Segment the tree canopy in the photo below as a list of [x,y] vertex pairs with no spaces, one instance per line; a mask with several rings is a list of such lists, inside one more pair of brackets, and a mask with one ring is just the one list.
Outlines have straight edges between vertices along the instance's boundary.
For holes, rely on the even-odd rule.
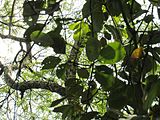
[[[127,119],[134,120],[154,120],[160,118],[160,80],[159,76],[160,50],[159,44],[160,40],[159,34],[160,0],[145,0],[141,1],[135,0],[49,0],[1,0],[0,11],[0,34],[1,40],[5,40],[11,44],[10,40],[17,43],[17,51],[13,60],[9,63],[2,59],[0,61],[0,73],[1,77],[0,88],[0,114],[2,119],[24,120],[47,120],[51,119],[58,120],[90,120],[94,119],[99,120],[123,120]],[[2,46],[0,47],[3,52]]]

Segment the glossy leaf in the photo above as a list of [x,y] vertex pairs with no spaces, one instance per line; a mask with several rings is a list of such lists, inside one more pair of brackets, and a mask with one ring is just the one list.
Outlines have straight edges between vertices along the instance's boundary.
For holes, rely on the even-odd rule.
[[61,59],[58,57],[51,56],[47,57],[43,60],[42,65],[43,65],[42,69],[53,69],[60,63]]
[[100,42],[95,38],[89,38],[86,44],[86,53],[89,60],[92,61],[96,60],[98,58],[100,50]]

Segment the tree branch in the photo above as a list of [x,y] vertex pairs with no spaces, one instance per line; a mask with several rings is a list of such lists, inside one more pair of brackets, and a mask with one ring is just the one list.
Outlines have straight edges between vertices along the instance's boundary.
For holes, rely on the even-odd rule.
[[13,89],[18,90],[22,92],[24,92],[29,89],[44,89],[48,90],[52,92],[55,92],[62,96],[65,96],[65,88],[54,82],[48,81],[37,80],[33,81],[29,81],[19,82],[21,83],[16,82],[10,77],[9,72],[10,72],[8,68],[9,67],[4,66],[0,61],[0,65],[1,71],[5,72],[4,73],[4,79],[7,85]]
[[10,35],[4,35],[1,33],[0,32],[0,37],[3,39],[8,39],[6,38],[10,39],[20,42],[26,42],[26,39],[24,38],[14,36]]

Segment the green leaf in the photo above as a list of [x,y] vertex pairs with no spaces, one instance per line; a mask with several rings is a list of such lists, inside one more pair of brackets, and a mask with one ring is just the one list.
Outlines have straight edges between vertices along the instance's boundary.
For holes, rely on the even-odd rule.
[[108,60],[111,60],[115,58],[115,53],[116,55],[115,50],[110,46],[108,45],[106,46],[101,50],[100,55],[104,58]]
[[143,35],[142,39],[142,43],[145,44],[155,44],[160,43],[160,38],[159,37],[160,31],[152,31],[151,33],[150,31],[148,35]]
[[[99,9],[95,10],[94,9],[93,16],[93,28],[95,32],[98,32],[102,29],[103,25],[104,16],[102,10],[101,6],[99,6]],[[99,18],[100,18],[100,19],[99,20]]]
[[47,57],[43,60],[42,65],[43,65],[42,69],[53,69],[60,63],[61,59],[58,57],[51,56]]
[[[145,74],[150,71],[152,70],[155,71],[157,66],[156,67],[156,63],[152,56],[150,56],[148,55],[145,59],[144,63],[142,64],[144,64],[143,73]],[[160,61],[160,58],[159,59]],[[148,64],[149,63],[151,64]]]
[[72,105],[64,105],[62,106],[61,106],[54,108],[53,112],[61,112],[62,114],[62,118],[64,119],[69,116],[73,116],[72,115],[74,111],[72,110],[74,110]]
[[66,64],[62,64],[58,66],[56,72],[57,77],[62,79],[63,81],[65,78],[66,73],[65,75],[65,73],[67,66]]
[[66,110],[68,110],[74,106],[71,105],[65,105],[61,106],[54,108],[53,112],[61,112],[62,113]]
[[104,35],[107,40],[111,40],[111,34],[106,31],[105,30]]
[[110,95],[110,97],[108,99],[108,103],[110,107],[110,108],[119,109],[119,110],[123,108],[128,102],[128,98],[124,95],[120,93],[122,92],[119,91],[116,91],[116,93]]
[[143,20],[147,23],[149,23],[154,19],[153,15],[148,15],[146,16],[145,16]]
[[112,75],[113,74],[113,70],[110,68],[104,65],[98,65],[100,66],[96,66],[96,71],[106,74]]
[[67,98],[65,97],[62,98],[57,100],[56,100],[52,102],[50,107],[53,107],[59,104],[63,101],[65,101],[63,100]]
[[[102,28],[103,26],[104,14],[103,16],[102,6],[101,2],[99,2],[96,0],[92,0],[91,4],[90,6],[90,1],[87,1],[84,5],[82,11],[83,17],[86,18],[90,16],[92,13],[92,19],[93,17],[92,21],[93,19],[92,23],[93,21],[93,29],[95,32],[99,32]],[[102,19],[99,19],[100,18]]]
[[124,58],[126,53],[126,52],[123,46],[118,42],[112,42],[114,43],[109,43],[105,48],[101,50],[99,59],[100,59],[101,62],[105,64],[114,64],[118,62]]
[[69,29],[71,30],[75,30],[80,28],[80,22],[75,22],[76,23],[72,23],[70,26],[69,24]]
[[[90,32],[90,30],[88,24],[82,21],[83,22],[81,22],[74,27],[73,25],[72,28],[75,28],[73,29],[77,28],[75,32],[74,31],[73,39],[75,40],[79,40],[83,38],[85,35],[86,37],[86,34]],[[71,28],[72,27],[70,27],[70,28]]]
[[100,72],[96,72],[95,76],[96,80],[96,81],[100,83],[103,89],[107,91],[111,88],[115,81],[115,79],[112,75],[106,74]]
[[107,46],[107,42],[105,38],[103,36],[100,40],[101,47],[105,47],[106,44]]
[[160,80],[157,80],[152,86],[149,92],[145,101],[144,102],[144,109],[146,110],[150,107],[153,102],[153,100],[157,97],[155,96],[159,95],[160,81]]
[[88,78],[89,77],[89,73],[87,69],[85,68],[80,68],[82,69],[78,69],[77,72],[79,77],[82,78]]
[[73,97],[77,99],[77,96],[78,98],[81,94],[82,96],[83,90],[83,86],[81,85],[81,81],[78,80],[80,79],[71,78],[69,79],[65,82],[65,85],[67,88],[66,94]]
[[54,50],[55,53],[60,54],[65,54],[66,50],[66,42],[61,36],[59,33],[59,31],[51,31],[46,34],[52,39],[53,43],[51,46]]
[[38,24],[40,23],[30,26],[26,31],[25,30],[24,37],[28,39],[26,40],[32,41],[30,39],[30,35],[35,31],[42,31],[44,25],[42,24]]
[[89,89],[85,91],[82,93],[81,103],[84,104],[90,104],[91,103],[93,99],[93,95],[91,90]]
[[110,15],[113,16],[119,16],[121,12],[121,6],[119,5],[121,5],[119,1],[120,0],[113,0],[111,1],[107,1],[106,5],[109,10]]
[[122,37],[121,34],[118,29],[111,25],[105,25],[105,28],[110,32],[111,32],[115,41],[122,41]]
[[77,83],[75,84],[71,83],[71,84],[68,88],[67,95],[70,95],[74,97],[75,98],[80,97],[78,96],[82,95],[83,91],[83,87]]
[[100,50],[100,42],[95,38],[89,38],[86,44],[86,53],[89,60],[92,61],[96,60],[98,58]]
[[23,14],[24,20],[29,26],[34,25],[37,21],[39,17],[39,14],[42,9],[43,3],[45,2],[41,1],[25,1],[23,5]]
[[53,41],[48,34],[46,34],[40,31],[36,31],[32,32],[32,34],[30,36],[31,40],[33,41],[40,46],[47,47],[51,46],[52,44],[53,46]]
[[91,120],[97,116],[98,114],[98,112],[94,111],[90,112],[89,112],[82,114],[82,116],[80,120]]

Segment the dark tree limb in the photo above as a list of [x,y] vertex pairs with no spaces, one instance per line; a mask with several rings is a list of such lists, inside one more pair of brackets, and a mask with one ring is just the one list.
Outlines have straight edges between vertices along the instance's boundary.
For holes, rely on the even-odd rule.
[[0,61],[0,67],[2,71],[3,69],[4,75],[4,79],[7,85],[13,89],[18,90],[22,92],[23,92],[29,89],[43,89],[48,90],[52,92],[56,92],[58,94],[62,96],[65,96],[65,88],[54,82],[48,81],[37,80],[31,81],[17,82],[13,80],[9,74],[10,71],[9,71],[8,67],[4,66]]

